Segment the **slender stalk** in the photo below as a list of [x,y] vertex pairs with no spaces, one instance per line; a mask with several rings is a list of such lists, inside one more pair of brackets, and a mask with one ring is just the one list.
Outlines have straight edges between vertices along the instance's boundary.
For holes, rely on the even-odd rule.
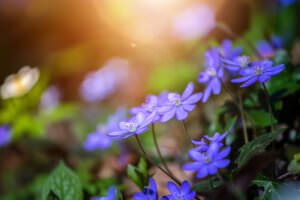
[[248,138],[248,134],[245,121],[245,111],[244,113],[242,102],[240,93],[238,93],[238,97],[239,101],[237,103],[235,98],[234,96],[227,87],[225,83],[223,81],[224,88],[226,92],[230,95],[234,103],[238,108],[240,112],[242,121],[243,132],[245,144],[247,144],[249,140]]
[[266,87],[264,83],[262,83],[264,93],[266,97],[268,106],[269,116],[270,120],[271,132],[275,131],[274,130],[273,123],[272,124],[273,120],[273,114],[271,105],[270,96]]
[[238,93],[239,105],[239,109],[241,114],[242,122],[243,131],[244,135],[245,144],[247,144],[249,140],[248,137],[247,129],[246,124],[244,112],[243,108],[242,99],[239,91]]
[[153,162],[152,159],[148,155],[143,147],[143,146],[137,134],[135,134],[135,138],[140,149],[145,159],[149,160],[147,161],[149,162],[153,165],[160,169],[161,171],[169,177],[175,182],[180,185],[181,183],[178,179],[171,174],[170,174],[164,169],[158,165]]
[[192,143],[192,139],[187,130],[186,125],[184,120],[180,121],[182,122],[183,130],[184,128],[184,133],[188,139],[189,141],[189,143],[190,141],[195,148],[196,145]]
[[173,175],[169,168],[168,167],[166,162],[162,155],[159,147],[157,138],[156,134],[155,127],[154,123],[152,123],[152,134],[156,150],[162,163],[164,167],[168,172],[169,174]]

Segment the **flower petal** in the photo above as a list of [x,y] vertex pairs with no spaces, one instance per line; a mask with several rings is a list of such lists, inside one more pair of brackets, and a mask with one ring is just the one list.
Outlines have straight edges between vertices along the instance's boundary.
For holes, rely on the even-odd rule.
[[230,162],[230,160],[226,159],[222,160],[219,160],[214,162],[213,165],[217,167],[218,168],[224,168],[228,166]]
[[215,77],[212,81],[211,85],[212,83],[212,89],[214,94],[219,94],[221,91],[221,84],[219,79]]
[[201,83],[207,83],[205,82],[209,81],[210,77],[208,73],[206,72],[200,72],[198,78],[198,82]]
[[183,169],[187,171],[191,171],[200,169],[203,165],[201,162],[190,162],[192,163],[187,163],[182,166]]
[[182,100],[183,98],[183,100],[187,98],[192,94],[194,89],[194,85],[193,82],[189,82],[183,93],[181,97]]
[[176,116],[177,120],[181,120],[180,121],[185,119],[188,115],[188,112],[185,111],[182,106],[181,106],[177,108],[176,111]]
[[212,164],[211,163],[208,167],[208,173],[212,175],[217,173],[218,169],[217,167]]
[[237,78],[231,80],[231,82],[236,83],[238,83],[246,81],[250,79],[252,77],[250,76],[245,76]]
[[186,194],[188,194],[189,193],[191,188],[190,189],[190,185],[188,181],[184,180],[181,186],[181,193]]
[[185,104],[181,106],[184,107],[182,108],[188,112],[190,112],[195,109],[196,106],[193,104]]
[[203,166],[205,167],[200,168],[199,172],[198,170],[196,177],[197,175],[197,178],[203,178],[207,176],[208,174],[208,172],[207,167]]
[[229,155],[231,149],[229,146],[223,149],[223,150],[218,153],[215,159],[218,160],[222,159]]
[[166,122],[170,120],[172,118],[173,118],[176,112],[176,109],[174,108],[169,111],[163,114],[160,120],[162,122]]
[[203,153],[198,152],[198,151],[191,150],[188,152],[190,157],[193,159],[197,161],[203,162],[204,161],[204,157]]
[[252,84],[257,81],[258,77],[259,76],[254,76],[251,78],[243,84],[239,86],[242,87],[246,87]]
[[170,192],[173,196],[179,196],[180,194],[180,190],[176,184],[170,181],[167,183],[168,188]]
[[183,104],[194,104],[198,102],[201,98],[203,94],[201,93],[203,92],[199,92],[197,93],[196,93],[191,96],[184,101]]

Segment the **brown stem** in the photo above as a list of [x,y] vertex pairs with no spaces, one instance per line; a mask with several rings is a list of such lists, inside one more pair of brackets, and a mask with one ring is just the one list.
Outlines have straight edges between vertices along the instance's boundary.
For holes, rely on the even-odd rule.
[[192,143],[192,139],[187,130],[186,125],[184,120],[180,121],[182,122],[183,130],[184,128],[184,133],[188,139],[189,141],[189,143],[190,141],[195,148],[196,145]]
[[265,83],[262,83],[264,93],[266,97],[268,106],[269,116],[270,120],[271,132],[274,132],[273,121],[273,114],[271,105],[270,96],[267,89],[265,85]]
[[153,165],[160,169],[161,171],[169,177],[175,182],[180,185],[181,183],[178,179],[171,174],[170,174],[164,169],[158,165],[153,162],[152,159],[148,155],[143,147],[143,146],[137,134],[135,134],[135,138],[140,149],[141,150],[144,157],[149,162]]
[[155,126],[153,122],[152,125],[152,134],[156,150],[162,163],[164,167],[168,172],[169,174],[173,175],[169,168],[168,168],[167,164],[162,155],[159,147],[156,134],[155,130]]

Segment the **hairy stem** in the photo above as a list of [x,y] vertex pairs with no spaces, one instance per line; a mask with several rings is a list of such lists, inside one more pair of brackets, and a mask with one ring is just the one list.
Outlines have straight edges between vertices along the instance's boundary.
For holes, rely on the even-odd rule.
[[242,120],[242,124],[244,137],[245,144],[247,144],[249,140],[248,137],[247,129],[246,125],[245,116],[243,108],[242,99],[240,93],[241,92],[238,92],[239,106],[239,108]]
[[152,134],[156,150],[161,161],[164,167],[168,172],[169,174],[173,175],[169,168],[168,167],[166,162],[161,153],[161,151],[159,147],[157,138],[156,134],[155,127],[154,123],[152,123]]
[[269,116],[270,120],[271,132],[275,131],[274,130],[273,124],[273,120],[272,117],[273,119],[273,114],[271,105],[270,96],[267,89],[265,84],[263,82],[262,84],[264,93],[266,97],[268,106]]
[[140,149],[142,153],[144,158],[153,165],[160,169],[160,170],[175,182],[180,185],[181,183],[178,179],[171,174],[167,173],[169,172],[167,171],[163,168],[158,165],[153,161],[152,160],[148,155],[143,147],[143,146],[137,134],[135,134],[135,138]]

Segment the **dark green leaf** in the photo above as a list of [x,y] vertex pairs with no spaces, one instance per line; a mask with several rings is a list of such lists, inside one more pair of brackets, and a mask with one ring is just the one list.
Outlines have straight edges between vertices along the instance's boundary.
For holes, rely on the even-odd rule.
[[281,133],[286,129],[279,129],[275,131],[274,132],[265,134],[258,137],[246,144],[241,147],[239,151],[240,153],[238,157],[235,161],[239,168],[240,167],[254,155],[258,153],[264,152],[267,146]]
[[281,199],[279,193],[277,191],[277,187],[279,184],[270,180],[255,180],[251,182],[259,187],[263,187],[264,188],[264,192],[263,193],[258,199],[259,200],[279,200]]
[[139,162],[137,167],[130,165],[128,165],[127,172],[129,178],[142,190],[143,190],[144,186],[146,186],[148,183],[149,175],[147,169],[147,164],[146,162],[142,157]]
[[79,177],[70,169],[62,162],[61,162],[57,168],[52,172],[45,183],[43,187],[42,196],[42,200],[47,200],[49,195],[52,193],[51,197],[56,196],[61,200],[82,200],[83,198],[82,193],[82,189]]
[[212,189],[211,186],[214,188],[219,186],[221,185],[221,181],[218,179],[214,178],[210,178],[210,179],[202,181],[199,183],[193,186],[192,190],[197,191],[205,190],[206,189],[210,189],[210,190]]

